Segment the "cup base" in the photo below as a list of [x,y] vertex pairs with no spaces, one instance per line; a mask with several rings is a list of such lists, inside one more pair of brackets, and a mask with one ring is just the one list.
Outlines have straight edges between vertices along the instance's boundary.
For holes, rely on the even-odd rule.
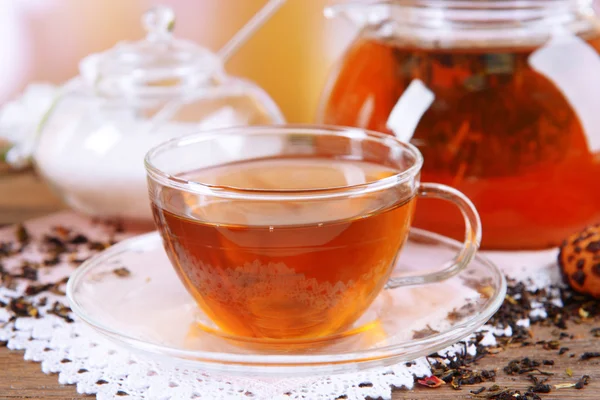
[[[194,323],[190,327],[189,335],[200,337],[203,335],[211,335],[235,345],[258,352],[265,352],[270,353],[274,352],[287,353],[291,351],[313,351],[321,347],[327,346],[333,343],[349,342],[354,338],[363,335],[372,335],[380,327],[381,323],[378,318],[362,318],[350,328],[333,334],[315,337],[293,338],[288,339],[266,338],[259,338],[236,335],[223,331],[199,309],[197,309]],[[384,304],[380,304],[370,308],[370,313],[383,313]]]
[[[506,282],[498,267],[479,255],[459,274],[444,282],[419,286],[383,290],[363,316],[347,330],[334,335],[310,339],[257,339],[229,335],[217,328],[199,308],[180,282],[165,253],[158,233],[154,232],[124,241],[106,250],[75,270],[68,284],[67,293],[73,311],[86,323],[115,342],[151,358],[174,363],[182,368],[197,368],[218,373],[293,377],[350,372],[360,369],[385,366],[431,354],[463,339],[483,325],[501,305],[506,291]],[[429,232],[412,229],[407,242],[395,265],[393,277],[423,272],[422,265],[439,265],[455,256],[460,243]],[[126,267],[131,272],[126,278],[112,272],[119,267]]]

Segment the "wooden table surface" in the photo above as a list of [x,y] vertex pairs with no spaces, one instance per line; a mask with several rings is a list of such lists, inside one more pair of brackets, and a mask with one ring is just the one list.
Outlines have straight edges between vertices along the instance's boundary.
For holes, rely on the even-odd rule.
[[[580,391],[573,388],[554,390],[550,393],[539,395],[544,399],[600,399],[600,358],[582,361],[578,358],[583,352],[600,351],[600,338],[594,337],[589,331],[599,325],[587,324],[569,326],[569,334],[575,335],[573,339],[561,339],[561,345],[571,349],[559,357],[557,350],[544,350],[541,345],[509,348],[497,354],[488,355],[473,366],[474,369],[497,370],[496,385],[524,391],[532,384],[526,376],[510,376],[505,374],[502,369],[511,360],[527,356],[536,360],[550,359],[556,361],[554,366],[544,366],[544,370],[554,373],[549,382],[553,385],[561,383],[573,383],[583,375],[588,375],[592,378],[590,384]],[[5,348],[0,348],[0,399],[76,399],[90,397],[77,394],[74,386],[58,385],[56,376],[46,375],[41,372],[39,364],[24,361],[22,352],[11,351]],[[17,222],[49,213],[63,208],[58,198],[39,180],[30,173],[6,175],[0,167],[0,225]],[[434,389],[419,387],[412,391],[402,390],[394,391],[393,399],[464,399],[473,398],[469,392],[482,386],[489,387],[495,383],[489,383],[472,386],[465,386],[459,392],[447,385]],[[557,339],[555,330],[535,326],[532,330],[534,341]],[[573,371],[573,377],[569,377],[566,372],[568,367]]]

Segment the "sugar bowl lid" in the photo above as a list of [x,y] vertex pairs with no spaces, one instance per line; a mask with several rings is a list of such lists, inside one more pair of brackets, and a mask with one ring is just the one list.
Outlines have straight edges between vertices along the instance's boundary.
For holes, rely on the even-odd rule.
[[214,76],[223,72],[223,65],[219,57],[208,49],[197,45],[189,41],[173,38],[172,31],[175,25],[175,15],[172,9],[162,6],[151,8],[143,15],[142,22],[147,34],[145,39],[133,42],[121,42],[107,51],[90,55],[83,59],[80,64],[80,73],[84,80],[103,95],[132,97],[143,96],[171,96],[186,93],[195,88],[209,84]]

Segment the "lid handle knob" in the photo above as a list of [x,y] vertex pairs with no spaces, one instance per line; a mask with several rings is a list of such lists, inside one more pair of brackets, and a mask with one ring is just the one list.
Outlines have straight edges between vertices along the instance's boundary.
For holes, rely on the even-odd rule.
[[171,8],[164,6],[156,6],[145,12],[142,18],[142,22],[147,34],[147,39],[151,41],[161,41],[170,39],[175,25],[175,16],[174,12]]

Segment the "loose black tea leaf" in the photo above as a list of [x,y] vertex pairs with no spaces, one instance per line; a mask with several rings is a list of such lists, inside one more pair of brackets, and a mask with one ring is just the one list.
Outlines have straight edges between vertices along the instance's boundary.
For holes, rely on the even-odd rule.
[[10,256],[12,253],[12,243],[0,242],[0,258],[2,258]]
[[552,390],[550,385],[541,383],[536,384],[536,385],[529,388],[529,391],[536,393],[550,393],[551,391]]
[[54,285],[55,284],[49,283],[51,284],[37,285],[30,285],[26,288],[25,293],[26,295],[31,296],[50,290]]
[[583,375],[581,379],[575,384],[575,388],[578,389],[582,389],[587,385],[588,385],[590,380],[591,380],[590,376],[586,375]]
[[17,241],[22,245],[29,243],[30,239],[30,235],[28,231],[24,225],[23,224],[19,224],[16,228],[16,232],[15,233]]
[[23,317],[30,317],[39,318],[39,312],[36,306],[30,301],[23,297],[12,298],[9,304],[10,309],[16,316]]
[[427,327],[423,329],[418,331],[414,331],[413,338],[414,339],[419,339],[427,337],[439,333],[439,331],[432,329],[428,324]]
[[568,351],[569,351],[569,348],[567,347],[561,347],[558,353],[560,355],[562,355]]
[[73,265],[78,266],[82,264],[82,263],[86,261],[86,259],[77,258],[73,258],[69,260],[69,264],[70,263]]
[[113,272],[116,275],[120,277],[127,277],[131,275],[131,272],[125,267],[119,267],[121,268],[114,269]]
[[586,352],[581,355],[580,359],[585,361],[593,358],[597,358],[600,357],[600,352]]
[[474,303],[469,302],[457,309],[454,309],[450,312],[448,314],[446,318],[452,322],[456,322],[464,319],[471,315],[475,312],[476,308]]
[[15,277],[21,278],[29,280],[34,281],[38,279],[38,271],[36,267],[31,264],[27,263],[24,263],[21,268],[21,272],[19,275],[15,275]]
[[53,253],[53,255],[61,254],[67,252],[67,244],[61,239],[55,236],[46,235],[43,242],[47,249],[49,253]]
[[472,397],[477,398],[483,399],[498,400],[513,400],[517,399],[522,400],[541,400],[541,397],[536,394],[529,391],[523,394],[517,390],[511,390],[507,388],[501,388],[497,385],[493,385],[493,386],[489,388],[487,392],[483,392],[478,394],[472,394]]
[[547,379],[540,380],[534,375],[528,375],[531,380],[533,384],[533,386],[529,387],[528,391],[535,393],[550,393],[551,391],[551,386],[545,383]]
[[65,227],[61,225],[57,225],[52,228],[52,231],[58,235],[60,237],[64,239],[68,237],[71,231],[70,229]]
[[478,394],[482,393],[485,389],[485,387],[482,387],[476,390],[472,390],[471,393],[474,394]]
[[81,234],[77,234],[77,235],[73,237],[70,241],[70,243],[75,245],[88,243],[89,240],[88,239],[85,235]]
[[106,243],[99,242],[97,241],[93,241],[95,242],[90,242],[89,246],[90,250],[94,250],[99,251],[105,250],[106,248],[110,247],[110,244]]
[[524,358],[513,360],[509,362],[507,366],[504,367],[504,372],[509,375],[518,375],[535,371],[542,372],[538,368],[541,364],[539,361],[533,360],[527,357]]
[[[39,285],[32,284],[27,287],[25,291],[25,295],[31,296],[36,295],[43,292],[50,292],[59,295],[65,295],[64,291],[60,290],[60,286],[64,284],[68,281],[68,278],[64,278],[57,282]],[[43,298],[45,302],[46,298]]]
[[57,316],[61,318],[67,322],[70,323],[74,321],[70,316],[71,311],[70,307],[66,306],[61,303],[57,301],[53,305],[51,309],[47,311],[48,314],[52,314]]
[[54,266],[60,263],[60,256],[57,254],[55,254],[50,257],[44,260],[43,263],[44,266]]

